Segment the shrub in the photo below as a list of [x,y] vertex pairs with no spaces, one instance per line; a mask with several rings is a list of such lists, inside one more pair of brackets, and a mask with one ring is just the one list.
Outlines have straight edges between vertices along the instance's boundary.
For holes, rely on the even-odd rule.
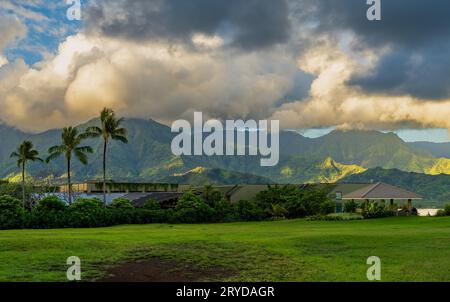
[[235,206],[228,200],[224,198],[222,198],[222,199],[214,203],[214,205],[213,209],[215,212],[215,216],[214,221],[221,222],[229,222],[239,220],[238,214],[236,213]]
[[30,228],[56,228],[65,227],[67,223],[67,216],[65,212],[66,208],[66,204],[60,199],[57,196],[51,195],[45,197],[39,201],[37,205],[33,208],[28,218],[26,225]]
[[61,199],[54,195],[50,195],[45,197],[39,201],[36,207],[37,210],[42,211],[61,211],[65,210],[66,206],[66,205]]
[[203,199],[209,206],[214,208],[217,202],[218,204],[223,198],[223,194],[218,190],[210,185],[206,185],[205,187],[204,185],[202,196]]
[[260,207],[259,207],[257,203],[248,201],[246,200],[240,200],[236,205],[236,211],[238,216],[240,220],[249,221],[256,221],[261,220],[268,217],[265,211]]
[[440,217],[447,216],[445,214],[445,210],[441,209],[442,210],[438,210],[436,214],[436,217]]
[[324,200],[326,201],[321,202],[319,208],[319,213],[324,215],[328,214],[336,212],[335,211],[335,204],[333,201],[329,200]]
[[270,213],[273,219],[284,219],[288,213],[288,212],[284,207],[279,204],[272,204],[270,211]]
[[103,209],[103,204],[101,200],[97,198],[78,198],[69,208],[68,226],[73,227],[94,227],[110,225],[112,223],[108,223],[108,214],[107,209]]
[[0,229],[4,229],[23,228],[24,224],[26,218],[25,211],[22,206],[22,202],[20,200],[7,195],[3,195],[5,196],[0,196]]
[[288,197],[285,197],[286,201],[284,204],[285,207],[288,211],[288,217],[291,218],[302,218],[302,217],[320,214],[326,214],[334,212],[335,208],[335,204],[329,199],[327,192],[326,192],[315,187],[313,187],[306,189],[300,189],[296,186],[295,189],[289,189],[290,193]]
[[450,216],[450,203],[446,205],[445,205],[444,209],[442,209],[438,211],[437,210],[436,216]]
[[132,204],[129,199],[123,198],[116,198],[111,202],[110,206],[111,208],[120,209],[132,209],[134,208]]
[[160,210],[161,208],[160,203],[153,199],[150,199],[144,203],[143,208],[147,210]]
[[444,209],[444,212],[445,216],[450,216],[450,203],[446,205]]
[[[6,182],[4,183],[0,183],[0,196],[6,195],[12,197],[16,198],[20,200],[22,199],[22,185],[19,183],[12,183]],[[26,186],[25,191],[25,196],[27,200],[30,198],[30,193],[28,188]]]
[[359,220],[363,219],[363,216],[358,214],[352,213],[332,213],[334,214],[322,215],[318,215],[310,216],[305,219],[308,221],[344,221]]
[[344,212],[349,213],[355,213],[358,207],[358,205],[354,200],[350,200],[350,201],[345,202],[344,207]]
[[176,221],[183,223],[202,223],[212,221],[214,216],[214,210],[207,204],[204,201],[200,196],[198,196],[191,192],[187,192],[180,198],[175,209],[176,209],[175,217]]
[[189,208],[195,208],[200,207],[205,204],[206,204],[202,198],[192,192],[185,192],[179,199],[176,206],[176,210],[179,210]]
[[69,208],[74,211],[87,211],[91,209],[95,209],[102,208],[103,206],[103,202],[98,198],[79,198],[75,200],[75,201]]
[[363,217],[367,219],[382,218],[393,216],[395,215],[395,212],[389,209],[387,209],[383,206],[379,205],[375,202],[371,202],[363,212]]

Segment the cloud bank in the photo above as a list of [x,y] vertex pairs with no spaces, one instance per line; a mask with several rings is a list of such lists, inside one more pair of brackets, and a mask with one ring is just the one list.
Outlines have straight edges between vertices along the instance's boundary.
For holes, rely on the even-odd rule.
[[[330,126],[387,129],[406,127],[444,127],[450,129],[450,75],[448,51],[450,47],[449,5],[444,1],[432,0],[426,6],[419,0],[399,0],[383,1],[382,22],[369,22],[365,19],[366,1],[352,0],[330,1],[295,0],[285,1],[258,0],[241,1],[235,0],[147,1],[116,0],[112,1],[93,1],[85,10],[84,29],[62,41],[56,53],[31,67],[21,59],[10,62],[0,60],[0,120],[23,129],[37,131],[79,123],[95,116],[102,107],[109,106],[128,117],[151,117],[165,123],[181,118],[192,118],[192,111],[203,111],[205,116],[216,118],[277,118],[286,129]],[[0,36],[1,50],[26,34],[26,29],[15,16],[9,15],[0,22],[16,23],[16,30]]]

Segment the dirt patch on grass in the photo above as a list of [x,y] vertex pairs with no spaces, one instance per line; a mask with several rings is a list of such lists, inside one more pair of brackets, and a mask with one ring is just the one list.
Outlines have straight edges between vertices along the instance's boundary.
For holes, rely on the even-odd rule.
[[108,269],[106,276],[96,281],[101,282],[186,282],[209,281],[219,281],[234,275],[234,273],[223,268],[204,268],[196,266],[192,264],[180,263],[170,261],[166,261],[156,258],[143,260],[124,263]]

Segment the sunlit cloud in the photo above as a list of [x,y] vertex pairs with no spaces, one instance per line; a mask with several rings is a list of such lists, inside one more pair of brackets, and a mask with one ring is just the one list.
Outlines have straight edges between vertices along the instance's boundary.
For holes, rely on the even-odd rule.
[[[445,66],[434,59],[435,45],[448,46],[450,41],[446,31],[430,34],[424,29],[419,30],[429,38],[394,40],[394,34],[408,35],[405,28],[394,28],[385,36],[371,27],[361,27],[349,12],[340,12],[339,7],[349,5],[347,0],[336,6],[324,1],[299,0],[273,1],[192,1],[183,5],[175,5],[176,1],[138,1],[117,0],[105,2],[94,1],[84,9],[84,24],[73,32],[72,24],[60,22],[50,35],[59,39],[56,47],[48,49],[45,41],[38,43],[27,36],[27,32],[50,32],[48,24],[55,20],[40,17],[37,9],[24,11],[24,1],[6,2],[0,9],[11,11],[14,6],[21,6],[14,15],[10,13],[1,17],[0,57],[0,120],[26,130],[37,131],[83,122],[95,116],[102,107],[109,106],[128,117],[152,118],[165,123],[181,118],[191,118],[194,111],[203,111],[205,117],[224,119],[233,118],[279,119],[284,128],[337,127],[343,129],[384,129],[436,127],[449,128],[450,103]],[[7,56],[4,50],[18,44],[21,40],[20,49],[29,53],[41,53],[42,59],[31,64],[26,56]],[[420,77],[438,75],[442,80],[427,83]],[[47,1],[35,0],[30,6],[34,8],[47,5]],[[385,26],[395,27],[395,23],[387,22]],[[367,39],[366,32],[372,34],[373,39]],[[428,71],[421,70],[430,63]],[[438,34],[443,40],[434,39]],[[392,58],[399,58],[400,64]]]

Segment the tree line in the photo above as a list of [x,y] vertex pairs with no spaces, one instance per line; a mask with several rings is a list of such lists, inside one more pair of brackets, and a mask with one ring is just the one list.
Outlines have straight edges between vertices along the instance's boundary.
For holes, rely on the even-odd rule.
[[32,141],[24,141],[18,146],[17,150],[11,153],[10,157],[17,159],[17,165],[21,168],[22,180],[22,196],[23,208],[27,207],[25,192],[25,182],[26,166],[28,162],[49,162],[63,156],[65,157],[67,168],[68,201],[70,206],[72,202],[71,165],[73,156],[84,165],[88,165],[88,154],[92,154],[94,151],[91,146],[83,145],[83,140],[91,138],[97,138],[103,140],[103,200],[104,205],[106,208],[106,168],[107,148],[110,141],[115,140],[124,143],[128,143],[127,136],[127,129],[122,126],[124,119],[116,116],[114,110],[105,107],[100,113],[100,125],[88,127],[84,132],[80,132],[78,128],[71,126],[63,128],[61,135],[61,144],[53,146],[48,149],[48,155],[45,160],[39,157],[39,152],[35,149]]

